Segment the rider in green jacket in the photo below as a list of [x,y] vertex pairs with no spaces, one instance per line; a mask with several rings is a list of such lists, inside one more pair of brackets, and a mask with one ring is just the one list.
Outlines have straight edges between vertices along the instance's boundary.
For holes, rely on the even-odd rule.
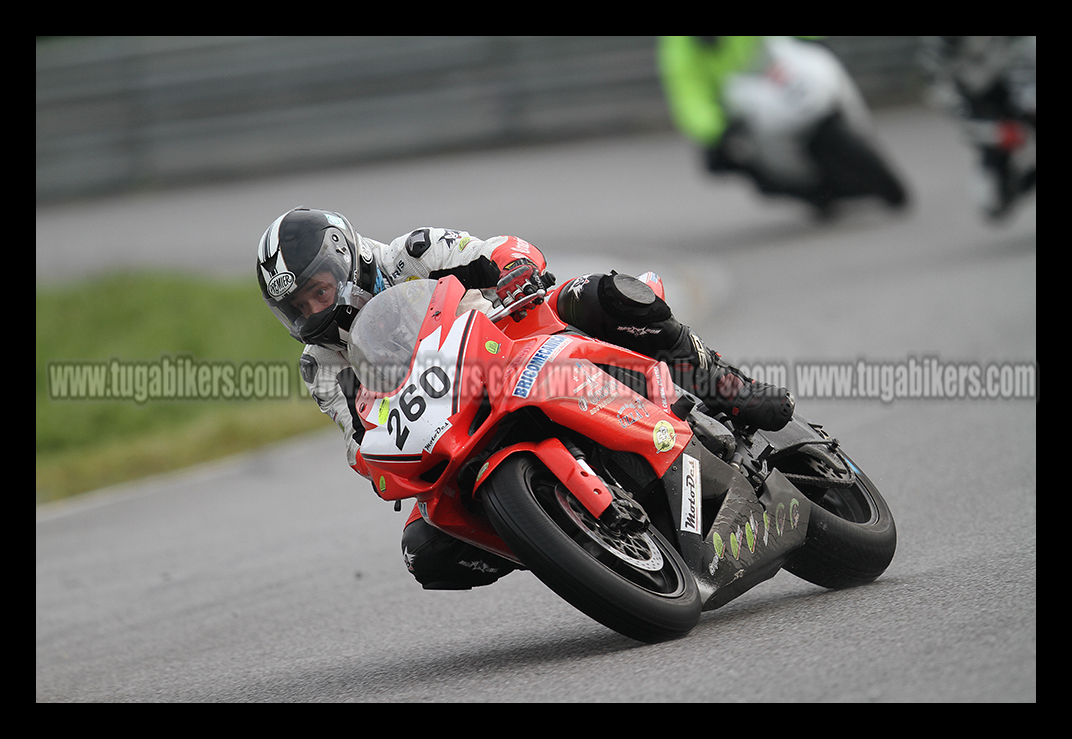
[[761,55],[764,36],[662,36],[658,43],[658,59],[662,80],[672,119],[684,135],[708,151],[717,149],[729,124],[722,104],[721,95],[723,84],[730,75],[752,69]]

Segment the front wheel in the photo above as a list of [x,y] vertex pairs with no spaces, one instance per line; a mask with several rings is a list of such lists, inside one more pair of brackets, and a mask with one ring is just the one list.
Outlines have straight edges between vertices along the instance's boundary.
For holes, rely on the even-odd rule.
[[521,561],[553,591],[593,619],[626,636],[650,643],[676,638],[688,633],[699,621],[702,605],[695,580],[677,551],[652,526],[643,532],[621,533],[611,531],[594,519],[542,463],[530,455],[518,454],[504,461],[482,488],[486,510],[496,530]]

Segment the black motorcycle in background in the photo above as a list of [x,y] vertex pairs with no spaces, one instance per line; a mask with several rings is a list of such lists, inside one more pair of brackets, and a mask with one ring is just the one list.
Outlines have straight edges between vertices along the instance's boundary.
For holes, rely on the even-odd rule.
[[976,168],[972,182],[972,193],[983,214],[995,222],[1008,217],[1019,203],[1035,191],[1036,169],[1036,36],[936,36],[923,38],[920,55],[921,64],[930,84],[931,102],[954,115],[958,120],[967,143],[977,151]]

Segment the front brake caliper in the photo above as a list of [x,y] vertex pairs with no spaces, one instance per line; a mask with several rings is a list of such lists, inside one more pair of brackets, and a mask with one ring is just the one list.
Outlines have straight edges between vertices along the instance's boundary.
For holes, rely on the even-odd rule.
[[599,518],[600,523],[616,533],[631,534],[643,533],[648,528],[650,521],[643,507],[622,491],[612,488],[613,498],[611,503]]

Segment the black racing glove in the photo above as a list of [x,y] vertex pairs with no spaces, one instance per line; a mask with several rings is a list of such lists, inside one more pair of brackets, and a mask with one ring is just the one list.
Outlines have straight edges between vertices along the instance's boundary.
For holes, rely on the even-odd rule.
[[[508,305],[523,296],[533,294],[542,289],[546,291],[555,284],[555,277],[552,273],[545,271],[542,275],[538,271],[536,265],[525,259],[523,262],[514,262],[509,265],[511,269],[500,276],[496,286],[496,292],[504,305]],[[539,304],[543,302],[542,297],[535,300],[533,304]]]
[[445,276],[452,275],[458,278],[466,289],[478,289],[496,287],[500,277],[500,272],[496,264],[486,256],[482,256],[472,262],[462,266],[448,269],[432,271],[428,276],[432,279],[440,279]]

